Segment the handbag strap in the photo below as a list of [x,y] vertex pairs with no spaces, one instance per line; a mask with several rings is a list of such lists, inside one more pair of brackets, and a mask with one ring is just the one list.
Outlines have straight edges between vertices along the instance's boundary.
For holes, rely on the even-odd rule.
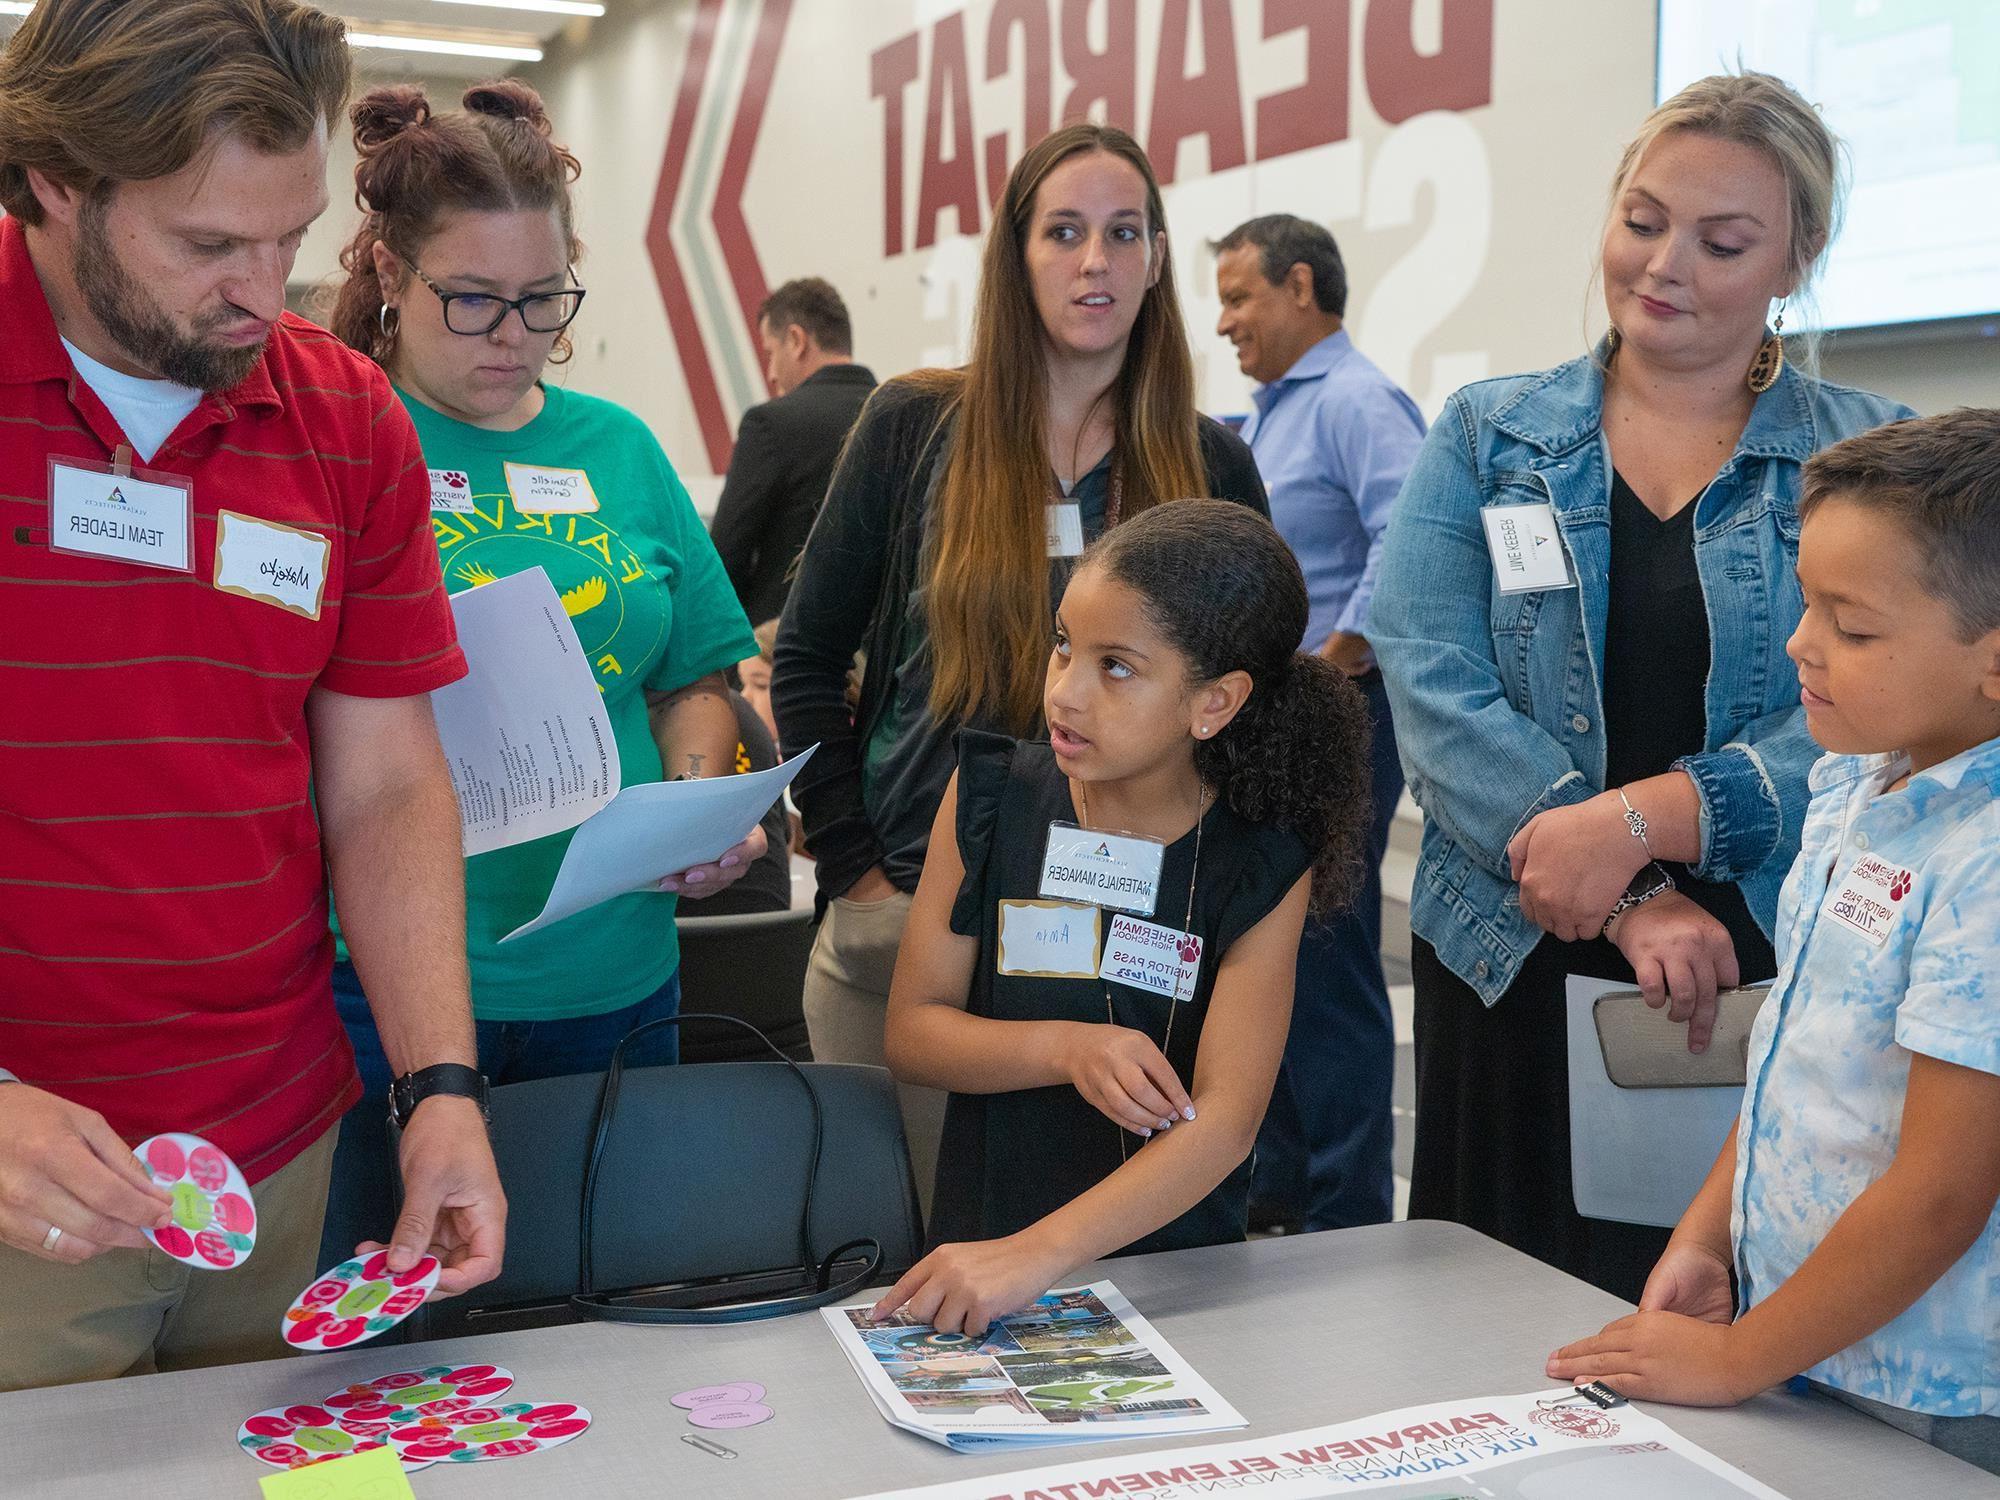
[[[850,1240],[816,1261],[811,1248],[811,1214],[823,1150],[823,1107],[811,1077],[758,1028],[738,1017],[706,1013],[686,1013],[649,1021],[630,1031],[615,1047],[600,1089],[585,1170],[579,1220],[579,1289],[569,1300],[586,1317],[604,1321],[664,1325],[709,1325],[755,1321],[829,1305],[868,1284],[878,1272],[885,1252],[874,1236]],[[799,1224],[799,1267],[814,1268],[816,1287],[811,1291],[716,1308],[684,1309],[617,1305],[594,1287],[594,1219],[599,1172],[615,1115],[627,1047],[664,1027],[677,1027],[688,1021],[716,1021],[739,1028],[759,1040],[805,1089],[812,1118],[812,1151]],[[832,1271],[845,1252],[865,1247],[871,1252],[862,1270],[834,1284]]]

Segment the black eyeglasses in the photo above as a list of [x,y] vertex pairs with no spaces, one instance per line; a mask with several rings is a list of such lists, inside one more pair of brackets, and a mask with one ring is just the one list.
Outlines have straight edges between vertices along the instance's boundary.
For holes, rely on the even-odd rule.
[[523,325],[529,332],[550,333],[562,331],[577,316],[587,291],[580,286],[508,299],[491,294],[444,291],[412,261],[404,260],[416,277],[434,293],[441,305],[446,328],[453,333],[468,336],[485,336],[498,328],[511,310],[519,313]]

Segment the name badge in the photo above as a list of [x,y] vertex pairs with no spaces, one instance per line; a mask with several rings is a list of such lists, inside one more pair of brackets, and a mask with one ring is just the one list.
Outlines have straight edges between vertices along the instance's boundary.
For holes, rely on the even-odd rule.
[[1913,872],[1866,854],[1857,860],[1845,875],[1831,884],[1821,914],[1851,929],[1878,947],[1884,945],[1914,881]]
[[1096,907],[1053,901],[1002,901],[998,904],[1000,917],[998,971],[1002,975],[1050,978],[1093,978],[1097,975],[1100,913]]
[[330,544],[323,535],[223,510],[218,515],[213,584],[220,591],[256,599],[313,620],[320,618]]
[[430,487],[431,509],[451,513],[469,513],[474,509],[469,484],[469,475],[460,470],[430,468],[428,472]]
[[1149,916],[1155,908],[1165,846],[1159,840],[1087,830],[1061,822],[1051,824],[1038,894],[1058,901],[1074,901]]
[[1544,502],[1483,507],[1480,513],[1500,593],[1510,593],[1576,587],[1551,504]]
[[1085,543],[1080,503],[1071,501],[1049,502],[1045,507],[1047,535],[1047,556],[1051,558],[1070,558],[1080,556],[1084,550]]
[[1198,983],[1203,947],[1201,936],[1121,915],[1114,918],[1099,970],[1100,977],[1182,1001],[1193,999]]
[[506,462],[505,467],[506,480],[515,508],[524,513],[583,513],[598,511],[599,503],[585,471],[579,468],[549,468]]
[[50,458],[48,464],[50,504],[50,546],[53,551],[191,573],[192,483],[185,477],[145,470],[119,474],[91,460]]

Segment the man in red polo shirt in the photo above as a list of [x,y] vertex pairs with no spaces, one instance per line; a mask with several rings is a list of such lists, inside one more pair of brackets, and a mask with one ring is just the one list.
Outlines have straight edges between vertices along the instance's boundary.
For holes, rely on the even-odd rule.
[[[328,872],[400,1086],[405,1201],[390,1258],[399,1271],[433,1248],[447,1263],[440,1291],[460,1291],[498,1272],[506,1212],[483,1122],[467,990],[458,814],[426,694],[464,674],[430,533],[427,475],[410,422],[376,368],[284,308],[284,284],[305,229],[326,206],[327,125],[340,119],[350,71],[341,22],[287,0],[40,0],[0,63],[0,632],[0,1071],[0,1278],[0,1389],[278,1354],[283,1309],[313,1278],[336,1122],[359,1090],[329,989]],[[192,1269],[148,1246],[140,1231],[168,1224],[168,1199],[136,1164],[130,1147],[166,1130],[202,1135],[241,1165],[259,1213],[254,1253],[227,1272]]]

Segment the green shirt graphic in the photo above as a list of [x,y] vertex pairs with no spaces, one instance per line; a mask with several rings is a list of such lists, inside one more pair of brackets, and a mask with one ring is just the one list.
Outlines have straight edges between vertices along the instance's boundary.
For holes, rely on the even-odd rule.
[[[594,669],[616,740],[624,787],[665,779],[660,754],[649,727],[645,690],[670,691],[754,655],[757,647],[725,572],[683,485],[647,427],[635,415],[608,401],[545,385],[543,411],[513,433],[492,431],[456,422],[402,392],[432,473],[434,502],[450,497],[450,508],[433,509],[432,522],[448,590],[456,592],[540,565],[548,573]],[[503,946],[497,939],[540,913],[572,834],[567,832],[475,856],[467,862],[467,929],[474,1013],[481,1020],[557,1019],[602,1013],[637,1003],[665,983],[678,966],[674,895],[654,892],[629,893]],[[523,510],[519,504],[586,505],[594,494],[596,510]],[[587,487],[546,471],[578,471],[588,479]]]

